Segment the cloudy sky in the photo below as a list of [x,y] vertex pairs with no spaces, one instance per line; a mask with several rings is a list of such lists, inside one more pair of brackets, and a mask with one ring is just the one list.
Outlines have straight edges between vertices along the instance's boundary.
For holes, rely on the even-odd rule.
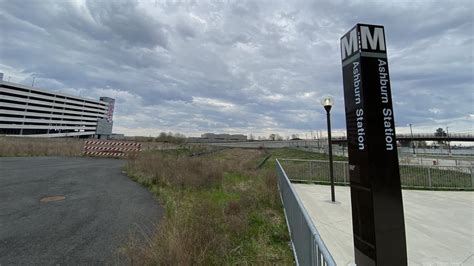
[[221,132],[266,135],[270,133],[310,135],[310,130],[325,130],[325,113],[319,102],[322,95],[334,95],[333,127],[341,133],[345,128],[345,120],[339,42],[339,38],[358,22],[384,25],[386,31],[397,132],[407,132],[407,123],[413,123],[415,132],[434,132],[435,128],[449,126],[451,132],[473,132],[474,118],[473,56],[474,50],[474,1],[349,1],[264,1],[175,1],[23,0],[0,0],[0,72],[5,73],[5,80],[30,85],[35,76],[35,86],[87,97],[109,96],[116,99],[114,132],[132,135],[156,135],[161,131],[172,131],[194,136],[204,132]]

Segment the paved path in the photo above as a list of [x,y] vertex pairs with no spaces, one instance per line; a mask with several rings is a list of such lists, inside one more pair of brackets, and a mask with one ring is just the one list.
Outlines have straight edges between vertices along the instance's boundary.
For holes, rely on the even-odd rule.
[[[161,217],[162,211],[157,202],[145,188],[132,181],[121,172],[125,161],[109,159],[47,157],[31,157],[27,158],[0,158],[0,265],[43,265],[60,264],[64,265],[91,264],[122,264],[117,252],[119,248],[126,244],[130,234],[143,235],[151,231],[155,222]],[[48,196],[62,196],[66,198],[47,198]]]
[[[403,195],[409,265],[474,265],[474,192],[425,191],[403,190]],[[338,265],[345,265],[354,261],[351,204],[349,187],[336,186],[336,203],[330,203],[330,186],[303,184],[293,184],[295,189],[316,226],[322,238]]]

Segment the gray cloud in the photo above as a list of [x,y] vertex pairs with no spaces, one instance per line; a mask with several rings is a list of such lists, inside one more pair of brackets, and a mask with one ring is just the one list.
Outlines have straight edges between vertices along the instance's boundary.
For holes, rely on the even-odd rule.
[[199,1],[39,1],[34,0],[16,1],[0,0],[0,70],[17,82],[29,83],[35,73],[38,86],[66,92],[96,97],[107,95],[117,98],[116,129],[127,133],[151,135],[170,130],[192,133],[218,131],[266,134],[273,131],[288,134],[325,128],[323,111],[318,100],[323,94],[333,94],[337,100],[333,113],[334,127],[343,129],[345,125],[339,45],[339,37],[358,22],[382,24],[386,27],[395,114],[398,126],[414,123],[429,130],[442,124],[472,129],[473,111],[473,4],[469,1],[458,1],[455,5],[438,1],[351,2],[343,1]]

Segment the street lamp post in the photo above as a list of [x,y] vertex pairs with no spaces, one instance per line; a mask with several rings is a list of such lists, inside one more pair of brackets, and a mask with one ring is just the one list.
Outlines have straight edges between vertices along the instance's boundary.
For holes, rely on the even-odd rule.
[[332,145],[331,136],[331,130],[330,111],[333,104],[333,97],[331,96],[325,96],[321,99],[321,103],[324,107],[326,111],[327,119],[328,140],[329,162],[330,177],[331,185],[331,202],[335,202],[334,180],[333,167]]
[[414,139],[412,128],[412,123],[410,123],[409,126],[410,126],[411,138],[411,144],[413,151],[413,155],[416,156],[415,148]]
[[453,155],[451,154],[451,150],[449,138],[449,130],[448,132],[449,127],[446,127],[446,133],[448,148],[448,154],[449,156]]

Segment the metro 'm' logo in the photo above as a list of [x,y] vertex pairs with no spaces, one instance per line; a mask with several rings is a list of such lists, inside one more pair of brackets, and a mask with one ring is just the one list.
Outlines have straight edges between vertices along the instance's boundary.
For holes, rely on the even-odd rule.
[[[386,50],[385,44],[384,31],[383,27],[372,27],[360,25],[360,26],[354,28],[341,39],[341,50],[342,60],[344,60],[355,52],[361,49],[367,49],[377,51],[381,51],[385,52]],[[373,28],[373,35],[371,32],[370,28]],[[359,28],[360,32],[357,32]]]

